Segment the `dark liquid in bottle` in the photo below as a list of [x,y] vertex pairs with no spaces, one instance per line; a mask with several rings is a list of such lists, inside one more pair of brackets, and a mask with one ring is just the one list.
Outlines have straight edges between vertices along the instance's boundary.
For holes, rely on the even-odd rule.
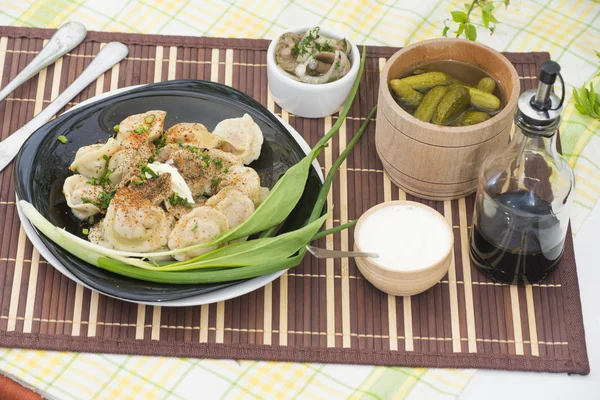
[[543,279],[557,266],[563,253],[565,232],[559,221],[553,212],[550,204],[527,191],[515,191],[490,197],[486,194],[482,203],[482,208],[479,212],[477,222],[471,235],[470,246],[471,258],[478,269],[496,281],[511,284],[525,284],[536,283]]

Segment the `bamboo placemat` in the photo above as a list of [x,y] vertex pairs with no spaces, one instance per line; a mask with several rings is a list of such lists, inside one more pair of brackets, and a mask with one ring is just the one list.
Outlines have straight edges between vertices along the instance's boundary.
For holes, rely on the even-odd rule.
[[[241,297],[211,305],[183,308],[143,306],[111,299],[73,283],[41,259],[22,230],[16,213],[12,164],[0,174],[0,346],[60,350],[174,356],[437,367],[458,367],[563,372],[585,374],[589,373],[572,240],[569,234],[563,260],[557,271],[542,284],[519,287],[491,283],[470,264],[467,239],[473,205],[473,197],[450,202],[422,201],[397,189],[385,175],[375,151],[373,123],[340,170],[328,199],[335,207],[327,228],[358,217],[368,208],[383,201],[403,198],[423,202],[438,210],[453,224],[455,237],[454,262],[441,282],[423,294],[411,297],[393,297],[380,292],[363,279],[352,260],[318,260],[307,256],[301,265],[267,286]],[[222,82],[249,94],[294,126],[312,146],[336,120],[336,116],[312,120],[295,117],[280,109],[267,92],[266,41],[103,33],[89,32],[86,42],[19,88],[0,105],[1,139],[18,129],[67,86],[91,60],[102,44],[115,39],[130,45],[130,56],[77,96],[68,107],[97,94],[121,87],[173,79],[194,78]],[[326,172],[376,102],[379,70],[397,48],[371,47],[357,100],[339,132],[319,160]],[[0,26],[0,74],[3,86],[35,56],[54,31]],[[540,64],[549,57],[547,53],[507,53],[520,75],[523,91],[533,87]],[[319,246],[344,250],[353,248],[352,232],[345,231],[320,241]]]

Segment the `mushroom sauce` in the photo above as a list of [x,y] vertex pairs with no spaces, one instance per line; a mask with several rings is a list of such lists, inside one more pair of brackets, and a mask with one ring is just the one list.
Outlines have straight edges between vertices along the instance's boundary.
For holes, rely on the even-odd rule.
[[322,84],[332,82],[345,76],[350,70],[352,49],[349,42],[345,39],[335,39],[319,34],[320,27],[316,27],[303,33],[298,34],[290,32],[284,33],[279,39],[275,51],[275,63],[292,78],[298,81],[311,84]]

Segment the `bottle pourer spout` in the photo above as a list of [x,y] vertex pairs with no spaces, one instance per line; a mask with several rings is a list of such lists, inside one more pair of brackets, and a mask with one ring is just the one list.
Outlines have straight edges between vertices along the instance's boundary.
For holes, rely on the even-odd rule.
[[560,65],[554,61],[549,60],[542,64],[539,77],[539,83],[536,94],[532,102],[532,106],[539,110],[546,110],[551,108],[550,96],[553,85],[560,74]]

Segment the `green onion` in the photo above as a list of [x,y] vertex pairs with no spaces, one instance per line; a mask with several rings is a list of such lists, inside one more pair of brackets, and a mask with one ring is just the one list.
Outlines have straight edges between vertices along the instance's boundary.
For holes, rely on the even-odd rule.
[[323,237],[339,232],[343,230],[348,229],[356,225],[357,221],[358,220],[354,220],[347,223],[346,223],[320,232],[315,235],[312,240],[317,240]]
[[61,142],[63,144],[64,144],[68,143],[68,139],[63,135],[61,135],[57,137],[57,140]]
[[156,178],[159,176],[147,165],[145,165],[140,168],[143,177],[145,178],[145,174],[147,174],[151,176],[152,178]]
[[143,133],[148,132],[148,129],[141,125],[139,125],[134,131],[134,133],[139,134]]
[[145,269],[162,272],[167,271],[183,271],[204,268],[237,268],[271,262],[291,256],[310,242],[329,215],[328,213],[302,228],[273,237],[263,238],[240,242],[235,242],[189,260],[161,266],[156,266],[138,259],[129,259],[117,256],[110,258]]
[[118,123],[117,125],[115,125],[113,126],[113,130],[118,133],[119,133],[120,128]]
[[89,230],[88,228],[84,228],[83,227],[82,232],[84,235],[88,235],[89,234]]
[[162,148],[166,146],[166,135],[163,133],[158,140],[155,145],[156,146],[156,150],[160,150]]
[[155,116],[154,114],[150,114],[144,118],[144,122],[148,125],[150,125],[154,122],[156,117]]
[[181,205],[187,208],[192,208],[192,204],[185,198],[184,197],[180,197],[177,193],[172,193],[168,198],[170,204],[174,206]]

